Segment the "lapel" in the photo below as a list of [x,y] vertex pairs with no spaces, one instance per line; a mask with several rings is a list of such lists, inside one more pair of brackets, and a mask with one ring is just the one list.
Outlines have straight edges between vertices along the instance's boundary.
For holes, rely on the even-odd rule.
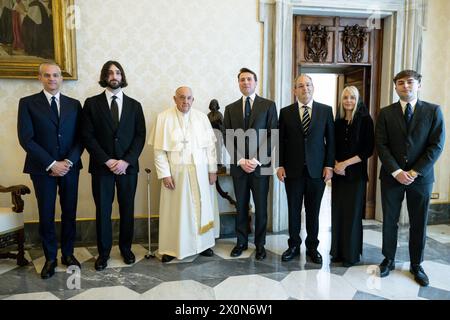
[[[312,106],[311,122],[309,128],[309,132],[311,132],[314,128],[321,117],[322,109],[314,100]],[[302,132],[303,130],[303,125],[302,127]]]
[[237,122],[237,128],[234,129],[240,129],[238,128],[244,129],[244,118],[242,104],[242,98],[239,99],[239,100],[235,102],[235,105],[232,111],[233,111],[233,116],[232,116]]
[[295,127],[299,129],[302,133],[304,136],[304,132],[300,114],[301,111],[299,105],[298,101],[289,107],[290,109],[288,114],[289,116],[295,124]]
[[257,95],[255,95],[255,99],[253,103],[252,110],[250,117],[249,124],[249,128],[252,128],[257,114],[260,109],[258,106],[259,103],[261,102],[259,96]]
[[419,121],[419,119],[424,119],[424,115],[423,114],[424,112],[424,108],[422,102],[419,100],[417,100],[414,111],[413,116],[411,120],[411,123],[408,130],[408,134],[410,134],[418,123]]
[[[129,97],[124,94],[123,95],[123,99],[121,116],[120,117],[119,124],[117,130],[118,131],[124,126],[127,121],[127,120],[131,115],[130,101]],[[111,122],[112,120],[112,115],[111,117]]]
[[38,107],[42,112],[42,113],[47,115],[50,120],[54,123],[57,128],[58,126],[58,122],[59,122],[55,114],[51,111],[49,102],[48,101],[43,91],[41,91],[37,96],[35,100],[35,102]]
[[402,108],[400,102],[397,102],[394,106],[394,113],[395,117],[397,120],[398,124],[400,127],[405,136],[407,135],[407,130],[406,126],[405,119]]
[[70,108],[67,97],[61,94],[60,95],[60,117],[59,122],[61,126],[63,122],[64,122],[70,113]]
[[98,96],[97,101],[98,107],[101,113],[102,111],[103,115],[103,119],[105,119],[113,132],[114,130],[114,128],[113,121],[111,113],[107,100],[106,93],[104,92]]

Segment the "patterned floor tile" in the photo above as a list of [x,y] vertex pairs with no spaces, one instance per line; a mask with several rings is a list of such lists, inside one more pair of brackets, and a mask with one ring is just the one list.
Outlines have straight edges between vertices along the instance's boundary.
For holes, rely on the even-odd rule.
[[195,281],[189,280],[184,281],[178,281],[166,282],[161,284],[142,294],[140,298],[143,300],[215,300],[214,290],[210,287]]
[[336,300],[347,300],[352,299],[356,292],[356,289],[349,284],[342,276],[340,276],[320,270],[304,270],[302,271],[295,271],[290,273],[281,283],[285,289],[289,296],[293,297],[300,300],[327,300],[331,299]]
[[36,292],[38,293],[33,293],[19,294],[10,296],[3,300],[61,300],[50,292]]
[[132,290],[122,286],[114,286],[116,287],[111,287],[95,288],[86,290],[86,291],[71,298],[68,300],[136,300],[140,298],[140,294]]
[[[1,260],[0,269],[0,275],[17,268],[19,267],[17,264],[17,260],[15,259],[3,259]],[[25,257],[31,264],[32,260],[31,257],[28,251],[25,251]],[[11,253],[16,253],[18,252],[11,251]]]
[[230,277],[215,287],[214,288],[215,295],[217,300],[285,300],[289,298],[289,296],[284,289],[280,282],[257,275],[248,275],[242,276]]
[[450,242],[450,225],[432,225],[427,227],[427,236],[441,243],[445,244],[449,244]]

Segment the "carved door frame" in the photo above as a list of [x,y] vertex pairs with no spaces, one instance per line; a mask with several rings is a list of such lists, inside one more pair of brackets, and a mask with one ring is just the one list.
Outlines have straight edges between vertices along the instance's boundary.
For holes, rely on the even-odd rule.
[[[352,3],[336,0],[259,0],[259,13],[260,21],[263,25],[263,63],[261,73],[263,95],[275,101],[278,109],[290,104],[292,100],[292,79],[294,15],[318,15],[339,16],[367,18],[373,26],[377,26],[378,19],[384,19],[383,42],[380,97],[380,105],[385,106],[397,99],[394,95],[392,79],[395,73],[406,68],[420,68],[420,55],[414,54],[420,50],[421,42],[420,26],[416,22],[426,9],[424,5],[425,0],[362,0]],[[273,179],[270,194],[268,223],[271,230],[276,231],[286,230],[288,226],[286,197],[284,189],[277,180]],[[377,191],[376,220],[382,220],[379,186]],[[414,30],[414,36],[410,36],[410,30]],[[409,31],[407,36],[405,30]]]

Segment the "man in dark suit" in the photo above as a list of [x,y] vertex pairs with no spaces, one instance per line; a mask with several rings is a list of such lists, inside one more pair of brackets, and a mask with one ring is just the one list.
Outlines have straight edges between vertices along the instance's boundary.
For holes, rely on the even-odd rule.
[[56,63],[42,63],[39,68],[39,79],[43,86],[44,90],[37,94],[22,98],[19,103],[18,120],[18,132],[19,142],[26,152],[26,158],[23,172],[30,174],[34,187],[38,204],[39,216],[39,231],[46,260],[40,275],[44,279],[50,278],[54,274],[57,263],[57,242],[54,222],[55,214],[55,204],[57,188],[60,196],[61,216],[61,238],[62,264],[69,266],[74,264],[80,268],[80,264],[73,255],[76,230],[76,213],[77,205],[79,172],[82,167],[80,157],[83,151],[80,140],[81,105],[79,101],[60,94],[60,90],[63,79],[60,68]]
[[255,94],[257,82],[257,77],[254,72],[246,68],[242,68],[238,75],[239,88],[243,96],[225,108],[224,125],[226,132],[226,146],[231,156],[230,172],[232,177],[237,204],[236,226],[237,242],[230,255],[234,257],[240,256],[248,247],[248,216],[250,196],[250,191],[252,192],[255,208],[255,231],[256,259],[263,260],[267,255],[264,247],[267,223],[267,199],[269,187],[269,178],[272,173],[270,159],[272,130],[277,128],[278,123],[276,106],[274,102],[263,98]]
[[383,217],[383,239],[382,252],[385,258],[380,265],[380,277],[386,277],[395,267],[395,256],[397,245],[397,238],[398,224],[401,208],[405,193],[409,217],[410,229],[409,245],[410,263],[410,271],[421,286],[427,286],[430,282],[421,265],[425,245],[428,210],[434,179],[434,165],[443,150],[445,135],[443,116],[439,106],[424,101],[418,100],[417,96],[421,85],[421,75],[412,70],[404,70],[397,74],[393,80],[400,101],[381,109],[376,126],[375,138],[379,157],[382,163],[380,174]]
[[128,85],[124,71],[121,65],[115,61],[107,61],[101,71],[99,84],[106,89],[103,93],[87,99],[83,108],[82,127],[82,139],[90,156],[89,171],[92,176],[92,190],[96,208],[97,244],[99,255],[95,263],[95,269],[100,271],[106,268],[112,246],[112,229],[111,220],[112,206],[116,186],[119,206],[120,222],[119,248],[125,264],[135,263],[135,257],[131,249],[134,227],[134,201],[137,184],[139,167],[138,160],[144,146],[146,133],[145,121],[141,103],[123,94],[122,89]]
[[301,211],[303,199],[305,207],[307,237],[305,243],[307,248],[306,253],[314,263],[322,264],[322,257],[317,248],[319,244],[318,236],[319,226],[319,214],[321,202],[326,182],[332,178],[333,174],[335,144],[334,143],[334,127],[332,107],[313,101],[314,86],[311,78],[306,75],[301,75],[294,81],[294,93],[299,101],[285,108],[281,109],[279,125],[280,133],[280,166],[277,171],[278,180],[285,183],[288,203],[289,219],[289,238],[288,243],[289,247],[282,255],[282,261],[288,261],[299,255],[301,242],[300,234],[301,226]]

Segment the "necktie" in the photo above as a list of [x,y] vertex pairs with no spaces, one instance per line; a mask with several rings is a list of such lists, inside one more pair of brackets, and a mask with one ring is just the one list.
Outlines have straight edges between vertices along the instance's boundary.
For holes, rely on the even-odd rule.
[[310,126],[310,122],[311,122],[307,106],[303,106],[303,111],[302,124],[305,136],[306,135],[308,135],[309,128]]
[[117,128],[119,123],[119,118],[118,105],[116,101],[117,97],[118,96],[114,96],[112,97],[111,108],[111,113],[113,121],[114,127]]
[[251,113],[250,97],[248,97],[246,98],[245,107],[245,115],[244,119],[245,123],[245,129],[246,131],[249,127],[249,124]]
[[51,110],[54,114],[59,121],[59,116],[57,107],[56,98],[57,97],[53,96],[51,98],[51,105],[50,103]]
[[404,116],[405,118],[405,122],[408,129],[413,115],[412,108],[410,103],[408,103],[407,102]]

